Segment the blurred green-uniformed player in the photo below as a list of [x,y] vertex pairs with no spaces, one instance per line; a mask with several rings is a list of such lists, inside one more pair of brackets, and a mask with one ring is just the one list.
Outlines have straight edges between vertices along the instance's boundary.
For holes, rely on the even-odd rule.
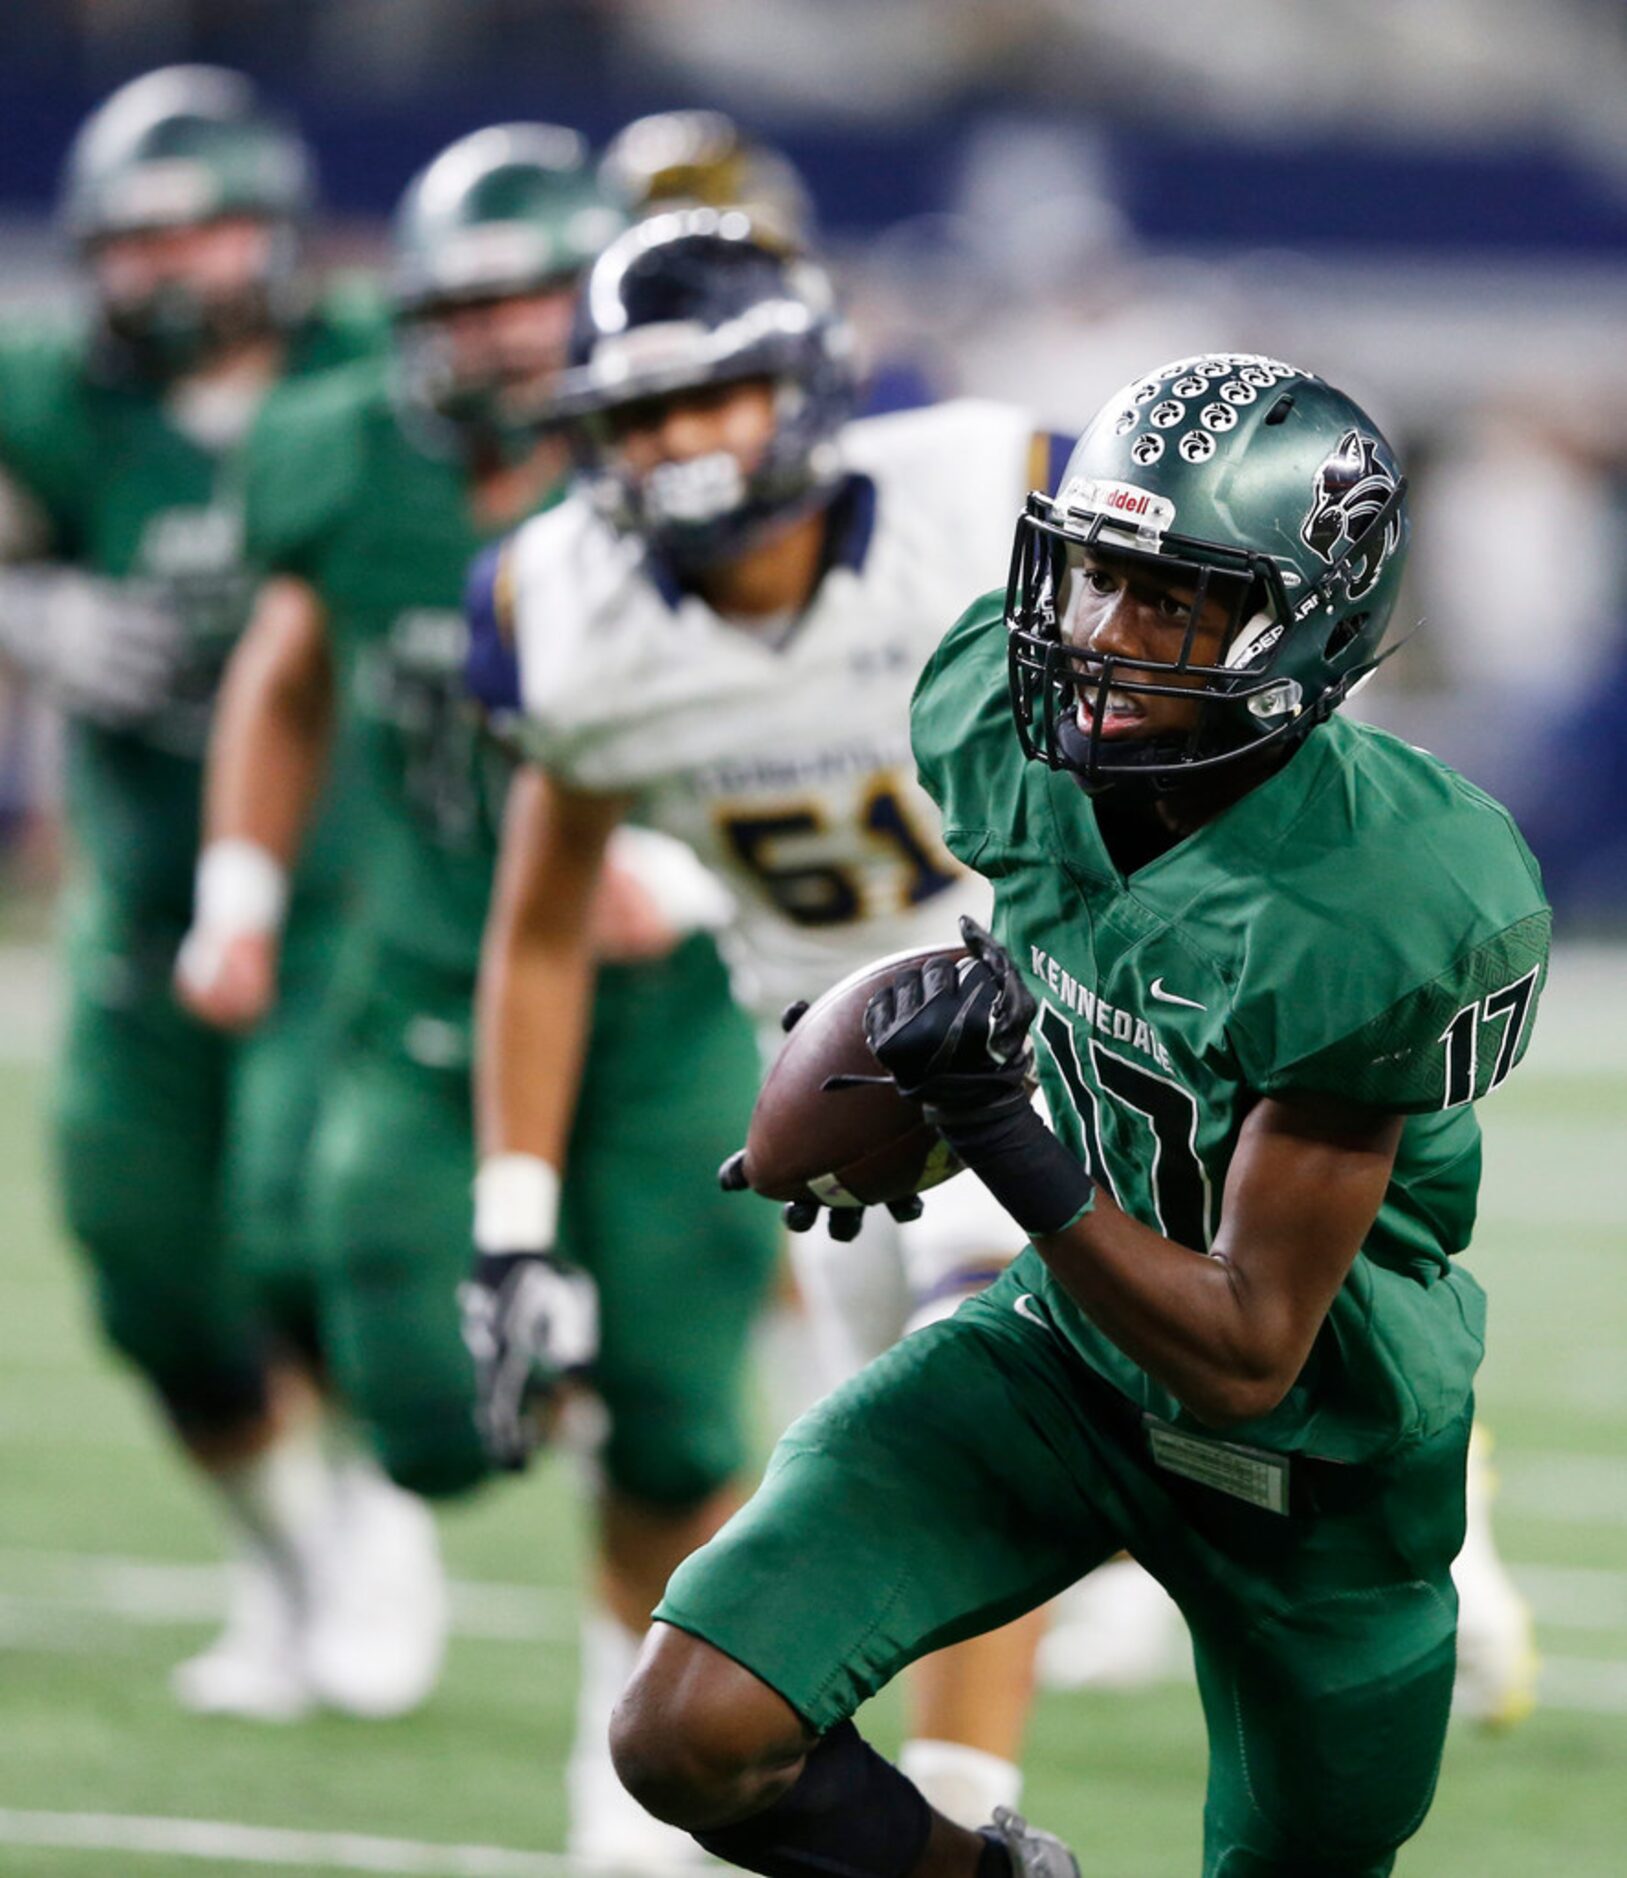
[[241,1558],[228,1630],[215,1647],[176,1672],[176,1694],[191,1706],[281,1716],[299,1707],[280,1624],[289,1585],[326,1543],[328,1474],[310,1437],[310,1301],[298,1177],[327,1043],[324,1008],[335,957],[344,846],[332,825],[313,846],[288,898],[288,972],[275,1016],[251,1042],[233,1042],[194,1022],[174,1003],[169,973],[191,909],[204,749],[218,676],[246,617],[249,592],[233,464],[237,448],[274,386],[379,348],[382,313],[362,295],[313,292],[300,265],[313,178],[307,149],[235,72],[193,65],[156,71],[121,88],[84,125],[68,159],[62,213],[91,291],[87,320],[0,331],[1,651],[67,714],[67,804],[77,855],[68,945],[70,1009],[56,1104],[58,1162],[68,1224],[89,1259],[103,1329],[150,1382],[185,1450],[214,1484]]
[[[427,1496],[459,1493],[488,1474],[454,1296],[467,1263],[469,1186],[474,1174],[470,1077],[473,986],[493,874],[507,757],[481,729],[465,689],[467,627],[460,607],[468,565],[484,546],[555,496],[568,463],[562,444],[536,427],[567,342],[576,277],[620,224],[573,133],[545,125],[503,125],[474,133],[442,153],[409,190],[398,220],[394,285],[398,335],[389,367],[360,365],[288,396],[257,432],[247,466],[247,516],[255,556],[271,573],[228,681],[210,781],[207,852],[249,843],[276,876],[296,854],[328,739],[330,698],[357,737],[371,838],[362,895],[371,966],[317,1130],[313,1198],[324,1283],[324,1338],[336,1383],[396,1480]],[[746,1337],[775,1252],[771,1208],[735,1219],[712,1174],[749,1110],[757,1076],[752,1035],[731,1001],[715,946],[704,925],[720,891],[683,849],[636,836],[603,926],[621,961],[601,969],[579,1150],[562,1202],[562,1241],[575,1265],[560,1265],[532,1305],[551,1319],[561,1368],[585,1369],[608,1414],[600,1505],[601,1613],[588,1624],[581,1743],[572,1778],[572,1848],[585,1855],[656,1856],[661,1831],[630,1805],[608,1771],[605,1724],[650,1608],[673,1564],[720,1523],[743,1459],[740,1394]],[[198,934],[214,968],[191,988],[195,1009],[226,1025],[251,1021],[267,1000],[277,969],[274,943],[202,909]],[[499,1170],[478,1195],[488,1232],[518,1252],[535,1196]],[[657,1133],[686,1143],[652,1171],[643,1147]]]

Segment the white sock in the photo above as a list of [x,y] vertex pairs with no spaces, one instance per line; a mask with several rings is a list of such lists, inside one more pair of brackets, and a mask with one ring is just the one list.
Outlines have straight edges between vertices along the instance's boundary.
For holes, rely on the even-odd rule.
[[1454,1576],[1460,1577],[1476,1571],[1501,1570],[1492,1527],[1491,1510],[1498,1483],[1490,1459],[1492,1442],[1477,1422],[1471,1432],[1466,1479],[1466,1526],[1464,1542],[1454,1568]]
[[315,1427],[302,1428],[280,1436],[253,1457],[214,1472],[211,1476],[222,1498],[229,1523],[248,1545],[255,1546],[270,1560],[296,1594],[301,1595],[332,1518],[335,1488],[332,1470]]
[[921,1738],[905,1742],[897,1764],[934,1809],[955,1823],[971,1829],[990,1823],[997,1806],[1018,1809],[1022,1788],[1022,1773],[1019,1765],[986,1751],[956,1742]]
[[590,1605],[585,1608],[580,1625],[580,1663],[575,1735],[570,1756],[573,1783],[581,1770],[609,1765],[608,1732],[613,1710],[632,1673],[643,1639],[601,1607]]
[[568,1829],[567,1850],[584,1861],[652,1872],[698,1863],[702,1857],[690,1836],[648,1815],[620,1784],[609,1754],[608,1733],[612,1712],[633,1671],[643,1639],[602,1608],[588,1608],[581,1624],[581,1662],[575,1737],[567,1766]]
[[325,1417],[321,1445],[329,1472],[331,1493],[341,1506],[352,1501],[402,1495],[406,1491],[396,1486],[371,1449],[348,1422],[337,1422]]

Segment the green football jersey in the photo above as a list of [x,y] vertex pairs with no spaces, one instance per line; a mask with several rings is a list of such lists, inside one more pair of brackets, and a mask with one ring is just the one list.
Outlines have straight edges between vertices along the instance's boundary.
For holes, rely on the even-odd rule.
[[[1470,1103],[1500,1083],[1525,1050],[1545,970],[1550,922],[1536,865],[1505,810],[1435,758],[1377,730],[1338,718],[1313,731],[1285,766],[1205,826],[1125,878],[1100,838],[1093,804],[1071,776],[1023,758],[1009,706],[1001,596],[988,596],[952,630],[919,681],[911,726],[922,780],[941,805],[949,847],[995,885],[995,933],[1021,966],[1039,1003],[1035,1049],[1056,1131],[1126,1211],[1181,1244],[1206,1250],[1217,1227],[1227,1169],[1249,1106],[1260,1094],[1326,1092],[1407,1116],[1386,1200],[1291,1393],[1245,1438],[1351,1461],[1433,1433],[1460,1414],[1482,1351],[1483,1295],[1454,1257],[1471,1238],[1480,1168],[1480,1131]],[[1084,1360],[1153,1414],[1182,1421],[1180,1405],[1094,1325],[1031,1251],[1023,1256],[1035,1290]]]
[[471,975],[476,965],[495,861],[498,817],[510,762],[484,733],[464,678],[468,638],[461,598],[469,563],[489,538],[473,522],[462,469],[412,442],[401,423],[386,363],[341,372],[281,397],[251,439],[246,480],[249,540],[256,562],[310,583],[326,608],[368,836],[364,884],[369,929],[387,946],[430,966]]
[[[200,815],[202,764],[213,697],[226,659],[247,618],[254,582],[246,561],[235,452],[211,450],[179,429],[151,389],[106,381],[98,374],[82,331],[14,329],[0,334],[0,469],[32,497],[48,524],[50,557],[93,574],[151,582],[176,603],[186,628],[188,650],[167,708],[138,730],[109,730],[77,720],[68,725],[66,799],[75,834],[101,898],[118,924],[183,923],[189,916]],[[354,289],[323,298],[292,336],[286,375],[299,378],[379,350],[385,330],[377,301]],[[336,832],[313,850],[304,877],[308,884],[338,869],[341,845]]]

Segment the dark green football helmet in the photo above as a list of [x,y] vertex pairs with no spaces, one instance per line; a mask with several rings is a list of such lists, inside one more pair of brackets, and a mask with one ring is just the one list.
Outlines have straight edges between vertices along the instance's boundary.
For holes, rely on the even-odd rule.
[[[1289,744],[1323,721],[1382,659],[1379,648],[1400,587],[1409,536],[1405,479],[1384,436],[1358,405],[1322,379],[1274,359],[1227,353],[1200,355],[1163,366],[1110,399],[1077,443],[1056,495],[1032,494],[1017,529],[1006,611],[1010,683],[1019,736],[1028,756],[1074,772],[1089,791],[1129,780],[1165,787],[1273,744]],[[1132,660],[1070,644],[1064,629],[1073,581],[1089,551],[1149,564],[1193,595],[1181,654],[1174,661]],[[1173,738],[1102,738],[1109,692],[1200,700],[1193,728]],[[1218,597],[1232,608],[1220,665],[1195,663],[1191,656],[1200,612]]]
[[82,126],[66,159],[60,215],[66,232],[87,257],[114,238],[246,217],[266,223],[273,232],[263,273],[234,292],[204,291],[179,274],[137,298],[98,295],[98,307],[114,362],[148,376],[171,377],[244,335],[279,328],[297,316],[300,300],[296,286],[301,228],[311,206],[315,183],[308,149],[296,132],[263,105],[249,79],[234,71],[204,65],[179,65],[153,71],[119,88]]
[[397,212],[391,285],[397,318],[402,390],[412,406],[450,441],[451,434],[502,442],[509,453],[535,431],[536,410],[519,409],[514,387],[500,370],[475,375],[455,367],[439,319],[453,309],[555,290],[569,290],[626,220],[603,191],[578,133],[557,125],[523,123],[487,127],[451,144],[410,185]]

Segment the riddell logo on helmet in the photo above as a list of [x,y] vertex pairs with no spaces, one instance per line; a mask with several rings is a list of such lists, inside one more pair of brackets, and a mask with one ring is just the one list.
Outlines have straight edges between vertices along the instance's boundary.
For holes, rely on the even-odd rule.
[[1122,518],[1139,532],[1162,533],[1175,521],[1175,505],[1165,497],[1135,485],[1108,479],[1076,478],[1066,484],[1060,494],[1059,503],[1067,509],[1092,514],[1101,513]]

